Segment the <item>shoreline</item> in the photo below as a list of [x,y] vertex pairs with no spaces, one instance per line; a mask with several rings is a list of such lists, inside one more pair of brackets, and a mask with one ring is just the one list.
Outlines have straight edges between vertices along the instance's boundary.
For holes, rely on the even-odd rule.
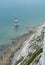
[[[23,39],[24,37],[25,39],[27,35],[27,37],[35,32],[34,28],[36,28],[36,26],[34,26],[26,28],[29,30],[16,38],[12,38],[10,44],[0,45],[0,52],[1,50],[0,56],[4,55],[2,54],[6,52],[4,51],[7,50],[7,49],[15,44],[15,46],[18,42],[16,41],[21,41],[21,37]],[[25,40],[24,39],[24,41],[25,41]]]
[[[28,32],[30,33],[26,33],[19,37],[15,40],[12,41],[12,44],[9,48],[5,49],[5,50],[3,54],[0,58],[0,65],[6,65],[8,61],[8,63],[9,63],[10,58],[11,58],[15,51],[16,52],[19,48],[20,50],[20,46],[23,44],[20,43],[22,43],[29,38],[32,33]],[[9,64],[8,64],[8,65],[9,65]]]
[[6,52],[4,51],[13,45],[14,44],[16,44],[16,40],[17,42],[20,38],[24,37],[30,33],[27,32],[23,34],[17,37],[18,38],[11,39],[10,44],[7,44],[3,45],[5,44],[2,45],[1,43],[0,48],[0,56],[4,54],[2,53]]
[[[20,50],[24,41],[28,40],[31,37],[32,34],[38,33],[36,32],[36,29],[40,28],[37,26],[37,27],[31,27],[28,33],[26,33],[13,40],[12,40],[12,45],[9,48],[5,49],[5,51],[2,56],[0,57],[0,65],[11,65],[11,60],[13,57],[15,52],[16,53],[17,51]],[[39,29],[40,30],[40,29]],[[41,31],[40,31],[41,32]],[[38,36],[38,35],[37,36]]]

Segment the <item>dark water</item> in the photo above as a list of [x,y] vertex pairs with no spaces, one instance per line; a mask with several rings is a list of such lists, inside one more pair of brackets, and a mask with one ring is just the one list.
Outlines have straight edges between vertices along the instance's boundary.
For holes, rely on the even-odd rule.
[[[37,25],[42,23],[45,22],[45,0],[0,0],[0,44],[9,44],[12,38],[15,38],[26,32],[27,32],[26,27],[28,26]],[[17,28],[14,27],[14,23],[15,17],[17,17],[19,25],[19,27]]]

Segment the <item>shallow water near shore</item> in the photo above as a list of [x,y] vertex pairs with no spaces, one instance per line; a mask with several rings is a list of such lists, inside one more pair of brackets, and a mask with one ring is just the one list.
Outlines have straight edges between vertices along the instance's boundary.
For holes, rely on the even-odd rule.
[[[40,24],[45,22],[45,1],[43,0],[38,1],[40,0],[37,1],[35,0],[34,1],[32,0],[33,1],[26,0],[28,1],[24,0],[26,1],[23,0],[21,3],[21,0],[18,1],[14,0],[7,0],[9,1],[3,0],[5,1],[1,0],[0,1],[0,45],[7,44],[11,43],[11,39],[13,39],[20,36],[21,35],[27,32],[28,30],[27,31],[26,27]],[[19,23],[19,27],[17,28],[14,27],[14,21],[17,16],[17,18]]]

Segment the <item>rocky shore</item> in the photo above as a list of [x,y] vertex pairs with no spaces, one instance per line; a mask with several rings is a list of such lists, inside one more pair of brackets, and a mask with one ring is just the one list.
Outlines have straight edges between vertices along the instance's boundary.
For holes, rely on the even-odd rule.
[[14,40],[12,40],[12,45],[8,47],[0,58],[0,65],[33,65],[31,64],[36,65],[40,65],[40,61],[39,61],[42,55],[43,49],[43,43],[45,30],[45,24],[42,24],[42,25],[35,27],[31,27],[30,31],[28,32],[30,33],[27,33],[21,36]]
[[20,46],[23,44],[20,43],[22,43],[27,39],[29,38],[32,33],[27,33],[17,38],[15,42],[15,40],[12,40],[12,45],[6,49],[5,50],[3,54],[0,58],[0,65],[8,65],[6,64],[10,65],[9,62],[10,62],[10,58],[13,56],[14,52],[16,52],[19,48],[20,50]]

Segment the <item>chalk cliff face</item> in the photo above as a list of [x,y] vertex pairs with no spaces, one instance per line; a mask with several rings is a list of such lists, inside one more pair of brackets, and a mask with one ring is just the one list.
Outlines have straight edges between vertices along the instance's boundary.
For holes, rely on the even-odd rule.
[[[30,38],[29,38],[23,42],[19,50],[18,48],[18,52],[17,50],[15,54],[14,52],[14,55],[11,60],[11,65],[40,65],[41,63],[40,62],[41,56],[42,58],[43,46],[44,36],[45,28],[45,24],[38,26],[35,32],[35,34],[34,32],[31,36],[30,34]],[[33,30],[35,30],[34,28]]]
[[[7,65],[41,65],[42,63],[41,64],[42,59],[43,47],[44,36],[45,30],[45,23],[42,25],[40,25],[36,27],[32,27],[32,30],[33,34],[29,35],[29,39],[28,37],[25,41],[21,42],[21,44],[19,48],[17,48],[19,49],[13,52],[15,53],[11,52],[14,54],[10,57],[12,58],[9,58],[9,64],[7,61]],[[34,32],[33,33],[33,31],[34,31]],[[6,65],[6,64],[5,63],[5,65]]]

